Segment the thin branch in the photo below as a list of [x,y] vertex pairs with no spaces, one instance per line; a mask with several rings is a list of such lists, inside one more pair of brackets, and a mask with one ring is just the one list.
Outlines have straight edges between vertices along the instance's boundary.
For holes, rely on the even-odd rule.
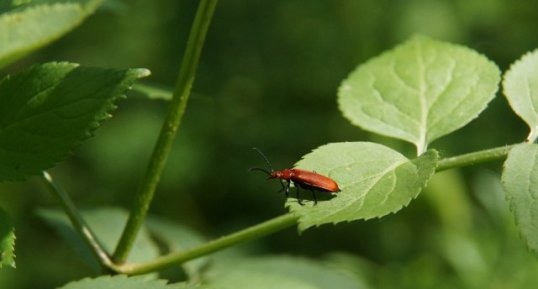
[[178,77],[172,100],[170,104],[170,110],[165,120],[152,155],[150,162],[138,191],[137,191],[127,224],[118,243],[113,256],[115,262],[121,264],[126,260],[133,246],[138,233],[144,221],[155,191],[158,184],[167,159],[185,111],[191,89],[206,35],[218,0],[200,0],[198,8],[189,37],[185,53]]
[[[267,221],[262,223],[231,234],[214,240],[183,252],[176,252],[160,257],[148,262],[139,263],[117,264],[111,268],[117,273],[134,275],[148,273],[174,265],[183,263],[249,240],[259,238],[272,233],[297,224],[298,220],[297,216],[290,213]],[[514,145],[510,145],[471,153],[440,160],[436,171],[440,171],[458,167],[461,167],[498,159],[505,158]]]
[[494,160],[500,159],[506,157],[510,151],[515,145],[516,144],[509,145],[470,153],[452,157],[439,160],[436,171],[441,171],[454,168],[472,165],[489,161]]
[[94,233],[86,223],[75,206],[68,194],[56,183],[48,172],[43,171],[41,178],[51,194],[56,197],[61,204],[63,209],[66,213],[70,220],[72,225],[76,231],[83,239],[93,254],[99,264],[106,270],[112,267],[113,264],[109,255],[98,240]]
[[162,256],[148,262],[126,264],[114,266],[112,269],[118,273],[131,275],[142,274],[151,272],[168,267],[175,264],[180,264],[185,262],[223,249],[250,240],[258,238],[297,224],[298,216],[289,213],[248,228],[242,230],[206,243],[186,251],[172,253],[168,255]]

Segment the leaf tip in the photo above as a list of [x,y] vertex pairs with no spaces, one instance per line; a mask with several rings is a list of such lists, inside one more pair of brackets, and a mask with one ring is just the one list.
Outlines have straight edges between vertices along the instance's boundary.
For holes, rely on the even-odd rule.
[[149,69],[143,68],[134,68],[136,69],[131,69],[132,73],[138,78],[143,78],[147,77],[151,75],[151,71]]

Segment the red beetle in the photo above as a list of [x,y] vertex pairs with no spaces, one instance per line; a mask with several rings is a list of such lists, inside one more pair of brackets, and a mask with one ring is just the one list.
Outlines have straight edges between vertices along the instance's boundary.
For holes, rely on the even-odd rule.
[[286,169],[275,171],[268,159],[258,148],[252,148],[255,150],[264,158],[270,169],[270,171],[262,168],[256,167],[249,169],[252,170],[257,170],[265,173],[269,175],[269,179],[277,179],[281,180],[282,189],[285,193],[287,198],[289,196],[290,186],[292,182],[296,188],[296,196],[299,204],[303,204],[299,194],[299,187],[311,191],[314,200],[314,204],[317,204],[317,200],[315,191],[319,191],[331,193],[335,193],[340,192],[338,185],[335,181],[328,177],[313,172],[300,169]]

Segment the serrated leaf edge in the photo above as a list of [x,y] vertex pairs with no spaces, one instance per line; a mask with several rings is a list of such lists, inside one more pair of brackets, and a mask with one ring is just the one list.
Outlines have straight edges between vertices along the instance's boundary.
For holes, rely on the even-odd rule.
[[[458,44],[437,40],[424,35],[414,35],[406,41],[397,45],[362,63],[347,75],[338,88],[337,97],[338,108],[345,118],[354,125],[366,131],[387,136],[387,137],[400,139],[415,145],[417,149],[417,156],[426,152],[428,145],[438,139],[464,127],[477,118],[488,106],[490,102],[494,99],[499,88],[500,75],[500,71],[497,65],[483,54],[471,48]],[[372,130],[363,125],[358,121],[345,109],[340,96],[345,90],[349,90],[350,86],[343,83],[358,71],[359,67],[364,66],[390,55],[406,46],[420,44],[420,41],[429,41],[444,45],[453,49],[463,50],[476,56],[482,57],[487,64],[495,68],[497,72],[497,82],[487,102],[481,106],[477,114],[471,117],[462,125],[432,139],[428,138],[428,121],[429,109],[421,108],[421,113],[425,113],[425,115],[421,115],[420,119],[422,123],[420,128],[421,132],[417,137],[407,131],[388,124],[391,128],[402,132],[403,134],[399,136],[393,136]],[[421,105],[425,102],[421,99]],[[383,120],[375,119],[381,122]],[[421,95],[425,94],[421,91]]]
[[[132,69],[125,69],[125,75],[120,83],[116,84],[116,87],[122,87],[126,88],[122,92],[112,96],[103,101],[103,104],[100,109],[95,112],[95,117],[93,121],[88,123],[85,131],[80,135],[78,140],[75,141],[71,144],[70,149],[58,158],[59,160],[50,162],[47,166],[48,168],[53,167],[69,156],[73,154],[74,150],[86,140],[92,137],[95,130],[101,126],[103,122],[112,117],[111,113],[117,109],[117,105],[115,103],[120,99],[126,98],[125,93],[130,90],[137,79],[151,75],[150,70],[143,68],[136,68]],[[79,65],[81,64],[64,61],[56,62],[58,61],[54,61],[41,64],[37,64],[24,71],[18,73],[23,73],[28,72],[37,67],[42,66],[40,67],[51,65],[72,65],[74,70],[82,66]],[[27,177],[36,175],[40,172],[34,172],[19,178],[4,178],[3,181],[18,181],[23,180]],[[0,79],[0,84],[4,81],[9,79],[12,75],[6,75],[4,78]],[[100,68],[98,69],[109,70],[104,68]],[[86,67],[89,68],[98,68],[96,67]]]
[[[515,212],[516,212],[516,202],[511,198],[509,196],[506,192],[507,191],[505,185],[506,185],[505,181],[503,177],[506,169],[506,160],[503,164],[503,169],[501,179],[501,183],[503,187],[503,189],[505,193],[505,199],[508,203],[509,210],[513,216],[514,222],[517,228],[518,234],[518,236],[522,239],[525,246],[528,251],[533,253],[534,254],[538,254],[538,252],[536,251],[531,247],[529,238],[522,232],[521,227]],[[508,159],[513,149],[517,147],[518,146],[514,146],[510,151],[507,158]],[[524,144],[519,144],[522,145],[530,145],[526,144],[522,143]],[[532,145],[538,145],[538,144],[530,144]]]
[[[4,252],[0,252],[0,269],[3,268],[3,265],[9,266],[13,268],[16,268],[15,258],[16,258],[15,250],[16,236],[14,227],[10,224],[9,219],[8,222],[11,227],[11,229],[8,235],[11,240],[10,244],[9,245],[9,249],[11,262],[6,264],[6,260],[4,260],[6,254],[5,250]],[[7,217],[7,213],[0,209],[1,211],[0,213],[6,214]]]
[[[387,216],[395,213],[401,210],[406,207],[410,204],[412,200],[416,199],[422,190],[426,187],[428,182],[435,173],[435,168],[437,167],[438,163],[439,154],[436,150],[430,149],[418,157],[412,160],[407,159],[407,161],[404,161],[394,167],[391,171],[395,170],[400,166],[408,163],[409,162],[414,165],[417,169],[417,183],[421,180],[419,177],[419,169],[415,163],[419,158],[424,157],[428,154],[432,155],[434,160],[433,165],[424,181],[418,184],[416,191],[410,199],[399,207],[381,216],[370,217],[350,220],[334,221],[323,223],[318,223],[306,226],[303,226],[304,223],[302,215],[297,213],[290,210],[289,213],[293,213],[294,215],[298,217],[298,233],[300,234],[306,230],[313,227],[317,228],[323,225],[330,224],[335,225],[341,223],[349,223],[355,221],[367,221],[373,219],[380,219]],[[287,201],[285,204],[285,208],[290,209],[290,205]],[[300,159],[304,159],[304,155],[303,157]]]
[[[538,137],[538,126],[533,126],[524,119],[522,115],[514,108],[514,104],[512,98],[508,97],[509,93],[507,93],[506,88],[506,80],[507,82],[506,76],[511,74],[520,64],[524,64],[527,58],[534,56],[538,59],[538,49],[534,49],[525,53],[518,59],[510,65],[509,69],[503,74],[502,85],[502,91],[512,110],[522,121],[526,123],[530,130],[529,134],[526,140],[526,142],[530,143],[535,142]],[[538,112],[537,117],[538,119]]]

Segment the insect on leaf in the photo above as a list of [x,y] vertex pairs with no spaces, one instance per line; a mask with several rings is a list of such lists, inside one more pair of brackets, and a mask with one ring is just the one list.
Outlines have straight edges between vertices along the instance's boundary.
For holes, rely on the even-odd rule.
[[299,215],[299,230],[302,231],[310,227],[328,223],[334,223],[379,217],[398,211],[405,206],[418,195],[434,172],[438,156],[436,151],[429,151],[417,159],[412,161],[395,151],[382,145],[366,142],[351,142],[349,143],[333,143],[319,147],[309,154],[305,155],[302,160],[297,163],[298,168],[309,170],[329,177],[337,182],[341,190],[333,199],[321,201],[315,206],[312,201],[302,206],[298,204],[296,199],[290,198],[286,204],[291,211]]

